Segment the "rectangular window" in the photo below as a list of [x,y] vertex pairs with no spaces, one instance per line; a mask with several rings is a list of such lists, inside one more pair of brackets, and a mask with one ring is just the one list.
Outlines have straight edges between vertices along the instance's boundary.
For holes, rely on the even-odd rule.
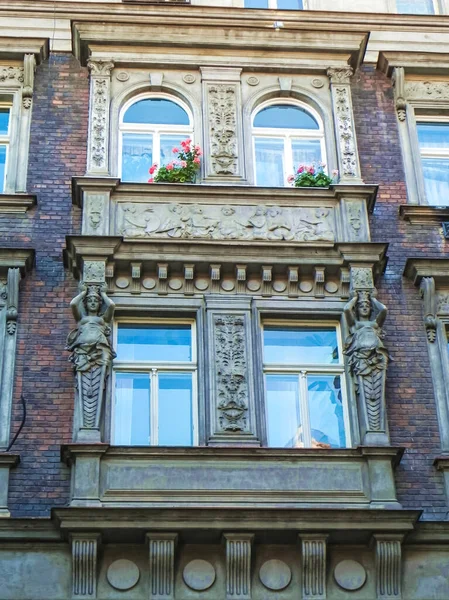
[[264,370],[265,379],[268,446],[276,447],[339,448],[349,446],[347,406],[344,391],[344,368],[339,329],[337,325],[322,325],[271,323],[265,322],[263,328]]
[[436,205],[440,206],[449,204],[449,122],[417,122],[417,129],[422,167],[427,202],[432,205]]
[[433,0],[397,0],[397,12],[400,14],[435,14],[435,6]]
[[115,445],[136,445],[191,446],[196,444],[197,415],[196,392],[196,356],[195,327],[193,322],[171,322],[136,323],[118,322],[116,329],[116,341],[117,357],[114,362],[114,394],[112,438]]
[[6,185],[6,177],[8,153],[10,138],[10,107],[5,105],[0,104],[0,193],[3,193]]

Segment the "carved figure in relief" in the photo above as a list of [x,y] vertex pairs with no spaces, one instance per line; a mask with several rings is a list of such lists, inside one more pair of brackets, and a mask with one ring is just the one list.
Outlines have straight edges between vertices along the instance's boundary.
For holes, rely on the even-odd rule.
[[315,241],[319,240],[330,241],[334,241],[334,235],[328,219],[330,213],[329,209],[323,208],[318,208],[312,213],[310,212],[300,219],[296,239],[299,241]]
[[348,356],[350,371],[355,379],[357,394],[361,400],[365,416],[365,427],[367,432],[386,432],[385,407],[385,378],[389,355],[383,343],[383,337],[382,327],[385,321],[387,313],[386,307],[375,298],[373,294],[367,291],[358,291],[345,307],[344,312],[350,331],[350,335],[346,341],[344,353]]
[[223,206],[221,210],[221,219],[218,225],[218,229],[219,237],[227,239],[232,239],[245,238],[246,234],[244,227],[238,220],[235,209],[230,206]]
[[278,206],[273,206],[267,209],[267,217],[268,239],[281,240],[285,240],[290,241],[294,239],[294,234],[292,231],[292,224],[287,215],[284,215],[282,210]]
[[179,204],[168,205],[169,216],[164,221],[162,225],[158,228],[157,233],[166,233],[170,237],[175,238],[179,238],[183,237],[186,229],[186,223],[189,217],[188,216],[183,205]]
[[248,226],[253,228],[253,239],[266,239],[267,235],[267,226],[266,209],[263,205],[256,208],[256,209],[253,215],[249,217],[248,222]]
[[116,355],[113,350],[109,339],[110,333],[110,324],[114,315],[115,305],[106,294],[106,284],[96,285],[82,283],[80,287],[81,291],[71,302],[72,313],[77,323],[77,328],[71,331],[67,339],[67,350],[71,351],[70,361],[72,362],[77,379],[77,388],[82,418],[82,427],[89,429],[98,429],[105,384],[111,362]]

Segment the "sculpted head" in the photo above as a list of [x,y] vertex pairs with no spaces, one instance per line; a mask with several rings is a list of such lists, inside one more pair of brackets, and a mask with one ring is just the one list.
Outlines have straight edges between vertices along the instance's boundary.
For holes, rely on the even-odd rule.
[[98,286],[89,285],[88,288],[87,293],[85,298],[85,302],[86,310],[89,315],[93,314],[98,315],[101,307],[101,299],[100,290]]
[[372,309],[371,300],[369,292],[362,291],[358,293],[357,308],[358,316],[364,318],[369,318],[371,314]]

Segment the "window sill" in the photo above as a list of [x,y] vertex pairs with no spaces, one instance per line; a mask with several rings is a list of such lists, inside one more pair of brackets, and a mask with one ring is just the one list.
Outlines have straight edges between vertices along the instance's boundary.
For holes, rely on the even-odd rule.
[[36,205],[37,203],[36,195],[32,194],[0,194],[0,213],[11,213],[22,214],[26,213],[28,209]]
[[444,221],[449,221],[449,206],[437,206],[408,204],[400,205],[399,213],[402,218],[412,224],[435,224],[440,225]]

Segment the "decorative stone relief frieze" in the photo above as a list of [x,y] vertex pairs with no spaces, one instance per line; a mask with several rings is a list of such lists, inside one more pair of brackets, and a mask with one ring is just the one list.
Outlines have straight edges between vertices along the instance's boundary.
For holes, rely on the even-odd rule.
[[339,161],[340,181],[342,182],[354,180],[361,181],[361,175],[357,147],[352,106],[350,84],[350,79],[353,72],[351,67],[344,68],[332,68],[328,69],[327,73],[330,80],[333,106],[335,127],[337,139],[337,146]]
[[370,291],[374,289],[374,284],[372,268],[370,267],[364,267],[352,266],[350,271],[351,281],[351,287],[352,291],[366,290]]
[[95,599],[97,595],[97,568],[98,550],[101,538],[99,534],[72,534],[71,538],[72,556],[72,599]]
[[401,543],[402,539],[396,536],[385,534],[387,535],[375,535],[376,569],[376,580],[377,600],[400,600],[402,596],[401,591],[401,577],[402,560]]
[[76,380],[76,391],[79,419],[79,428],[75,428],[75,441],[101,441],[100,423],[105,387],[112,360],[115,356],[110,340],[111,329],[110,325],[114,315],[115,305],[106,294],[106,284],[95,284],[83,282],[80,285],[80,292],[71,302],[72,313],[77,323],[76,329],[72,330],[67,339],[67,348],[71,353],[70,359],[72,363]]
[[251,596],[251,548],[254,537],[254,534],[224,534],[226,545],[226,600],[250,600]]
[[310,535],[300,536],[301,545],[302,567],[302,600],[326,600],[326,556],[327,536],[318,534]]
[[244,317],[239,315],[217,315],[214,320],[215,345],[216,351],[215,369],[217,382],[219,421],[221,431],[246,431],[248,427],[247,421],[248,401],[247,360],[246,356],[245,327]]
[[406,81],[404,85],[405,97],[409,100],[419,100],[423,99],[434,100],[442,100],[449,101],[449,82],[427,81]]
[[85,260],[83,267],[83,279],[84,283],[91,283],[102,284],[105,280],[105,274],[106,264],[104,260]]
[[119,203],[117,211],[117,233],[127,238],[240,240],[245,241],[285,241],[306,242],[317,241],[334,242],[336,237],[336,230],[334,209],[327,207],[308,208],[304,207],[287,208],[278,206],[253,206],[189,204],[173,203],[168,204],[152,203]]
[[420,289],[424,302],[424,322],[427,338],[430,343],[434,343],[436,338],[437,325],[436,312],[435,283],[434,277],[424,277],[421,282]]
[[376,299],[373,292],[362,290],[356,290],[353,297],[346,305],[344,311],[350,332],[349,336],[346,341],[344,352],[348,358],[349,369],[355,384],[355,388],[359,404],[359,415],[363,437],[363,443],[368,444],[373,443],[388,444],[388,440],[385,405],[385,384],[389,355],[383,343],[384,334],[382,330],[387,314],[387,308]]
[[440,290],[436,295],[436,313],[443,315],[449,315],[449,291]]
[[111,61],[96,60],[90,59],[87,64],[91,72],[90,93],[90,106],[88,155],[87,174],[108,174],[109,170],[108,160],[109,154],[109,126],[110,104],[110,93],[111,73],[115,63]]
[[11,82],[22,84],[24,81],[24,68],[22,67],[4,66],[0,66],[0,83]]
[[147,537],[149,545],[149,569],[150,573],[149,596],[149,600],[174,600],[174,569],[175,549],[177,541],[177,534],[167,533],[148,533]]
[[93,233],[98,233],[99,229],[101,229],[101,225],[104,209],[105,198],[104,194],[90,194],[88,197],[89,202],[86,208],[87,216],[89,223],[89,227]]

